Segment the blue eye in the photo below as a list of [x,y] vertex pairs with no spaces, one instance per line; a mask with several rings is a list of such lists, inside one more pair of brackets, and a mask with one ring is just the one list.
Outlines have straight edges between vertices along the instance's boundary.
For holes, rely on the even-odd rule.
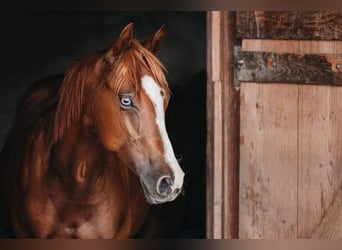
[[120,98],[120,103],[122,107],[126,108],[133,107],[133,102],[131,98],[126,96],[124,96]]

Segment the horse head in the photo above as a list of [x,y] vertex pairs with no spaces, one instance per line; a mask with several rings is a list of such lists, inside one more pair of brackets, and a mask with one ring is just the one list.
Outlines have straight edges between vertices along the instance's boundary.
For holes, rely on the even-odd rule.
[[103,149],[116,155],[140,180],[147,201],[152,204],[162,203],[174,200],[182,190],[184,174],[174,154],[172,146],[166,130],[165,121],[165,113],[170,97],[170,93],[164,73],[165,69],[154,54],[158,50],[165,35],[165,27],[163,26],[149,39],[142,44],[133,37],[133,24],[128,24],[122,31],[118,38],[106,49],[77,62],[72,65],[67,72],[60,90],[60,98],[55,116],[54,135],[55,141],[62,140],[68,130],[77,123],[81,123],[84,128],[92,131],[98,138]]

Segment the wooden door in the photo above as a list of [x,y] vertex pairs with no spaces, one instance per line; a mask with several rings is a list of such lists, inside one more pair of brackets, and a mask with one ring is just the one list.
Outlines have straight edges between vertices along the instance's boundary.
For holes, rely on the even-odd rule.
[[[342,183],[342,143],[340,139],[342,135],[342,88],[333,86],[322,86],[287,84],[261,83],[242,83],[240,91],[241,111],[240,144],[240,187],[239,238],[309,238],[314,230],[320,223],[331,204]],[[281,53],[303,53],[334,54],[342,52],[342,42],[310,41],[244,40],[242,46],[242,50],[257,51],[269,51]]]
[[241,51],[257,51],[283,53],[335,55],[327,58],[334,72],[341,77],[342,31],[342,13],[314,12],[209,12],[208,17],[208,157],[208,197],[207,201],[208,215],[207,238],[299,238],[322,237],[336,238],[341,237],[342,219],[342,201],[337,197],[342,197],[341,191],[342,177],[342,115],[342,86],[320,86],[309,84],[295,84],[251,82],[241,84],[241,88],[234,88],[234,61],[232,57],[234,45],[241,45]]

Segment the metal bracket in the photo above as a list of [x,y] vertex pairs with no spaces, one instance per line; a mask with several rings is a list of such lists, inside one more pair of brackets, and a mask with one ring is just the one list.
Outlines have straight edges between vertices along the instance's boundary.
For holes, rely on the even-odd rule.
[[299,54],[263,52],[241,51],[240,46],[234,46],[234,87],[240,87],[240,82],[280,83],[309,84],[331,85],[340,86],[342,85],[342,54],[326,54],[322,55],[316,54]]
[[234,87],[239,88],[240,86],[240,82],[238,78],[238,67],[241,67],[238,65],[243,65],[244,63],[244,62],[240,56],[239,56],[241,52],[241,47],[239,46],[234,46]]

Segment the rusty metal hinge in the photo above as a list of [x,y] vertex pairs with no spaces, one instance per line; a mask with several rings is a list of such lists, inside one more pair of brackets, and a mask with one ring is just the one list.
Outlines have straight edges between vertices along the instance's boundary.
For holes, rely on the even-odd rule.
[[282,53],[264,52],[242,51],[239,46],[234,46],[234,83],[235,87],[239,87],[241,82],[279,83],[310,84],[329,85],[342,86],[342,54],[302,54]]

